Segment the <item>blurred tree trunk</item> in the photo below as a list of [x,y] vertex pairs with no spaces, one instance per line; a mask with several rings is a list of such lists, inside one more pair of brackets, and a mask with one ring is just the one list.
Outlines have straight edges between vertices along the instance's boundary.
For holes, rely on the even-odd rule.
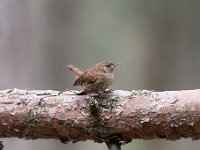
[[[77,25],[77,13],[79,13],[78,6],[79,6],[77,2],[72,0],[68,1],[63,0],[59,1],[49,0],[51,1],[37,1],[32,3],[35,3],[35,8],[38,9],[38,12],[35,12],[35,21],[34,21],[36,28],[35,27],[36,36],[35,43],[39,44],[37,57],[38,59],[38,64],[39,68],[35,71],[38,72],[37,76],[40,76],[38,84],[35,86],[45,89],[51,89],[62,90],[71,87],[67,87],[67,83],[62,81],[67,81],[67,70],[66,65],[72,60],[74,53],[73,49],[76,49],[77,42],[72,35],[76,35],[76,32],[78,32]],[[41,85],[40,83],[44,83]]]
[[0,21],[1,19],[0,28],[0,68],[4,68],[0,70],[1,77],[0,86],[2,88],[8,88],[15,87],[24,88],[28,88],[26,85],[30,84],[28,75],[23,77],[25,78],[20,78],[23,76],[24,72],[29,73],[31,70],[31,66],[26,66],[27,62],[32,61],[31,56],[32,45],[31,40],[32,17],[30,13],[30,1],[22,0],[1,0],[0,3]]

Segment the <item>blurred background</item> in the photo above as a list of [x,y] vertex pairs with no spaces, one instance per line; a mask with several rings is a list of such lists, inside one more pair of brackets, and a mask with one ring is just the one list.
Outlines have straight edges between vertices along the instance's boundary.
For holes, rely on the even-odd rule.
[[[199,78],[200,72],[200,1],[193,0],[122,0],[44,0],[0,0],[0,89],[14,88],[29,89],[50,89],[54,90],[79,89],[72,87],[73,81],[73,75],[65,68],[69,63],[79,67],[80,69],[85,70],[97,63],[106,60],[117,62],[121,62],[123,65],[115,71],[115,82],[112,88],[125,90],[144,89],[161,91],[166,90],[176,90],[195,89],[199,88],[200,82]],[[97,150],[107,150],[105,144],[98,144],[91,141],[81,142],[74,144],[63,144],[56,140],[26,140],[14,138],[9,139],[3,139],[6,150],[33,150],[37,149],[60,150],[64,150],[68,149],[75,150],[86,150],[95,148]],[[147,141],[141,140],[133,140],[133,142],[122,147],[123,150],[139,149],[140,150],[169,150],[186,150],[190,149],[197,150],[200,146],[200,142],[189,139],[183,139],[178,141],[152,140]]]

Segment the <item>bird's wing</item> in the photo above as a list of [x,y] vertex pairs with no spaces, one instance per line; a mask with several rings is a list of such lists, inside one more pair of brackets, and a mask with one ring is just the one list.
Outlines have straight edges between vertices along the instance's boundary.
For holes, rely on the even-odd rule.
[[74,87],[75,86],[86,84],[91,84],[95,83],[98,79],[98,76],[96,74],[92,74],[89,72],[84,72],[84,73],[80,75],[74,83]]

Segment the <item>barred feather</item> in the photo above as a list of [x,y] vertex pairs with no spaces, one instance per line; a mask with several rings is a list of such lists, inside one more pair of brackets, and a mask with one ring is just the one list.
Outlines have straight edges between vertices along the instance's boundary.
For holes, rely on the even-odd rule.
[[70,64],[69,66],[68,64],[68,68],[72,73],[76,75],[76,78],[78,78],[83,72],[76,67]]

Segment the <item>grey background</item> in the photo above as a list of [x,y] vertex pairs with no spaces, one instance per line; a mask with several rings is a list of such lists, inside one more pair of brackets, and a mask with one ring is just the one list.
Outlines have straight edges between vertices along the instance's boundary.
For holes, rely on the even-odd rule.
[[[72,74],[65,68],[69,64],[73,64],[84,70],[101,61],[107,60],[115,62],[121,62],[123,65],[115,72],[115,82],[112,88],[126,90],[141,89],[156,90],[160,91],[165,90],[174,90],[195,89],[199,88],[200,82],[199,77],[200,73],[199,69],[200,61],[200,1],[194,0],[123,0],[28,0],[0,0],[0,89],[14,88],[29,89],[50,89],[54,90],[79,89],[72,87],[73,81]],[[45,149],[52,150],[57,149],[61,150],[68,149],[81,150],[94,149],[107,149],[104,144],[98,144],[91,141],[65,145],[56,140],[26,140],[13,138],[11,139],[2,139],[6,145],[5,150],[24,150]],[[182,139],[178,141],[152,140],[148,141],[140,140],[133,140],[133,142],[122,147],[125,150],[137,149],[144,150],[170,149],[175,150],[199,149],[200,145],[198,141],[194,141]]]

